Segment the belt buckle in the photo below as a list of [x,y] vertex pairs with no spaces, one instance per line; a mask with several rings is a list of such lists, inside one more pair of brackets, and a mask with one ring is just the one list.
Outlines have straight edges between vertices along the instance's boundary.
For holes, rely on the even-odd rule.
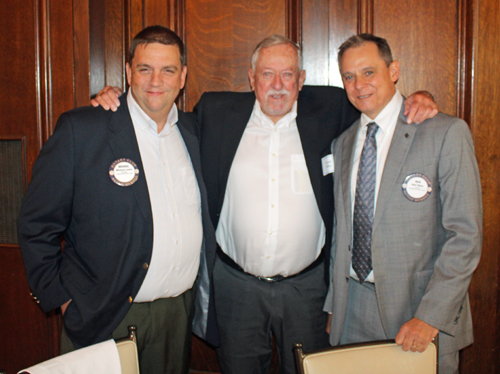
[[257,278],[262,281],[270,283],[277,282],[282,280],[286,278],[285,276],[281,275],[275,275],[277,276],[270,277],[266,277],[258,276]]

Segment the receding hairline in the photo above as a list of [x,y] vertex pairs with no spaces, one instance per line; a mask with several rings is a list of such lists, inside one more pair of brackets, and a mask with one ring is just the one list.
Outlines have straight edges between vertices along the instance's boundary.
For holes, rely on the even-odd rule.
[[302,52],[301,48],[298,44],[283,36],[275,34],[267,37],[258,43],[252,54],[251,61],[251,67],[253,71],[255,71],[256,63],[260,56],[260,52],[264,49],[276,46],[283,45],[288,45],[293,48],[296,53],[297,59],[297,65],[300,73],[302,70]]

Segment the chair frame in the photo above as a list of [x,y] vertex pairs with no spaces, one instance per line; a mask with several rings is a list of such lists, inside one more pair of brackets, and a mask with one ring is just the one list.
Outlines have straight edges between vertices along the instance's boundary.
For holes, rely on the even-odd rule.
[[[115,340],[116,345],[119,352],[121,371],[123,373],[140,373],[139,366],[138,356],[137,341],[137,327],[133,325],[128,326],[128,336],[120,339]],[[135,358],[130,363],[130,356],[124,357],[120,353],[120,346],[125,350],[127,350],[126,346],[130,345],[132,343],[134,347]],[[133,368],[130,368],[130,364],[134,366]]]
[[[390,339],[388,340],[381,340],[365,342],[350,344],[340,345],[332,347],[321,349],[316,350],[306,353],[303,352],[303,347],[301,343],[296,343],[294,346],[294,352],[296,360],[297,374],[305,374],[303,362],[307,356],[319,353],[338,351],[353,348],[362,347],[366,347],[378,345],[390,345],[395,344],[395,339]],[[435,345],[436,351],[436,374],[439,374],[438,360],[439,354],[439,342],[438,335],[429,343]]]

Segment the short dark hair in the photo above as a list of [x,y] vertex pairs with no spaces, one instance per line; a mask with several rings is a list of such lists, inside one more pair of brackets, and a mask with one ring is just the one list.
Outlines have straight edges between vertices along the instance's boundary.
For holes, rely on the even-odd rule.
[[386,39],[367,33],[362,33],[364,34],[354,35],[347,39],[339,48],[338,54],[338,58],[339,70],[341,67],[341,61],[342,57],[346,50],[358,47],[368,42],[374,43],[378,47],[379,55],[385,62],[388,68],[393,61],[393,59],[390,47]]
[[129,53],[129,63],[131,63],[134,57],[136,49],[138,45],[146,45],[152,43],[158,43],[166,45],[177,45],[179,49],[180,55],[181,65],[183,68],[186,64],[186,57],[183,42],[177,34],[171,30],[163,26],[157,25],[153,25],[145,28],[136,35],[132,41],[130,46]]

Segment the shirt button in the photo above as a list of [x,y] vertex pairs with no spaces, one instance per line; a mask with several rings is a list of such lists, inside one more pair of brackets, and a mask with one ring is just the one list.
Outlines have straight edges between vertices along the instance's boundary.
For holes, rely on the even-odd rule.
[[178,244],[178,240],[177,241],[176,239],[175,244]]
[[276,206],[273,204],[271,204],[271,207],[274,208]]
[[275,178],[272,178],[272,181],[275,182]]
[[273,231],[270,231],[269,234],[272,235],[273,233]]
[[144,263],[143,265],[143,269],[147,270],[149,266],[147,263]]
[[267,259],[270,259],[271,257],[272,256],[267,256]]
[[273,157],[277,155],[275,154],[274,152],[272,155]]
[[133,301],[132,297],[130,295],[129,297],[129,303],[132,303]]

